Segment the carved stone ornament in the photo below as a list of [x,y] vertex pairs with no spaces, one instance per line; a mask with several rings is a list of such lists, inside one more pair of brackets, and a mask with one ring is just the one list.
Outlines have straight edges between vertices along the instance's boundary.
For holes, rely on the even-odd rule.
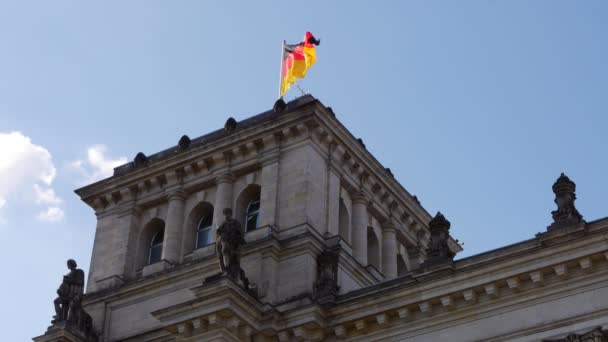
[[576,199],[575,191],[576,187],[575,183],[568,178],[563,172],[552,186],[555,197],[554,201],[557,205],[557,210],[551,212],[554,222],[547,228],[550,230],[575,225],[583,221],[581,215],[576,208],[574,203]]
[[279,98],[275,103],[273,107],[273,112],[275,113],[279,113],[285,110],[287,106],[287,105],[283,99],[284,98]]
[[225,218],[224,222],[219,226],[216,232],[216,249],[219,261],[220,268],[223,274],[240,283],[247,289],[249,289],[249,282],[240,266],[241,246],[245,244],[240,223],[232,217],[232,211],[229,207],[223,210]]
[[191,139],[186,135],[184,135],[179,139],[178,144],[178,146],[180,150],[185,150],[189,147],[191,143]]
[[134,163],[136,167],[142,167],[148,164],[148,160],[147,156],[142,152],[138,152],[134,159]]
[[53,318],[51,328],[58,326],[77,331],[81,335],[85,337],[87,341],[97,341],[97,337],[94,331],[92,323],[92,318],[86,313],[82,307],[82,301],[84,293],[84,279],[85,275],[83,270],[77,268],[77,263],[72,259],[68,259],[67,265],[70,272],[63,277],[63,280],[57,291],[58,296],[54,301],[54,305],[56,314]]
[[608,332],[603,330],[599,327],[589,332],[582,334],[573,334],[575,333],[570,334],[564,338],[558,339],[547,339],[542,342],[608,342]]
[[455,255],[454,251],[451,251],[448,244],[449,236],[450,222],[439,211],[434,218],[429,222],[430,236],[427,252],[428,261],[431,262],[452,261]]
[[333,248],[324,251],[317,256],[317,276],[314,285],[314,297],[320,301],[331,300],[337,295],[339,290],[338,281],[338,272],[339,248]]
[[228,118],[224,126],[224,130],[229,133],[231,133],[235,130],[237,126],[237,122],[234,118],[230,117],[231,118]]

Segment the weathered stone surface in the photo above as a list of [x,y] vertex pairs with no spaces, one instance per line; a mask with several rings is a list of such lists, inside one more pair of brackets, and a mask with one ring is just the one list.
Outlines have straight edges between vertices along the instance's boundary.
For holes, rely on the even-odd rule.
[[[88,286],[83,305],[106,340],[198,340],[263,341],[290,340],[407,341],[537,341],[563,338],[569,334],[584,335],[595,327],[608,325],[608,265],[606,239],[608,220],[594,221],[577,230],[567,227],[542,233],[546,236],[456,261],[453,255],[462,248],[449,236],[450,224],[441,214],[433,219],[378,161],[337,121],[331,111],[310,96],[292,102],[279,114],[269,111],[190,141],[185,154],[176,146],[147,157],[140,170],[132,163],[117,168],[114,177],[76,191],[94,209],[98,219]],[[225,266],[232,264],[231,253],[212,244],[200,247],[196,242],[203,205],[213,217],[210,229],[212,240],[223,221],[222,209],[234,208],[234,218],[245,242],[239,249],[239,269],[245,272],[250,284],[244,287],[237,277],[222,276],[218,259],[226,252]],[[170,238],[163,246],[172,260],[145,265],[151,242],[144,239],[146,224],[161,219]],[[245,219],[242,203],[251,199],[252,189],[259,190],[260,208],[256,230],[242,232]],[[567,181],[556,188],[556,194],[569,187]],[[575,211],[561,210],[567,217],[576,218]],[[563,223],[560,212],[554,218]]]
[[576,199],[575,190],[576,192],[576,184],[572,181],[562,172],[560,176],[553,185],[552,188],[555,195],[555,202],[558,208],[554,211],[552,211],[552,215],[554,222],[547,228],[550,230],[571,226],[582,222],[582,216],[576,208],[574,203]]

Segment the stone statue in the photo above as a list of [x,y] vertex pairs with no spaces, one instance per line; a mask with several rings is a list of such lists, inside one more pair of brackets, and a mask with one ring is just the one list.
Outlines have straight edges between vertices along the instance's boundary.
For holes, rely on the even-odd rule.
[[97,341],[97,336],[93,328],[92,319],[82,308],[82,302],[84,294],[84,281],[85,275],[83,270],[77,268],[77,263],[72,259],[67,260],[67,266],[70,272],[63,277],[63,280],[57,291],[58,297],[54,300],[54,304],[56,315],[53,317],[52,324],[57,325],[76,330],[82,334],[86,339],[86,341]]
[[560,176],[553,185],[552,189],[555,194],[555,202],[558,208],[554,211],[552,211],[552,215],[554,222],[549,226],[549,230],[574,225],[583,221],[581,215],[576,208],[574,203],[576,199],[575,191],[576,189],[576,184],[572,181],[562,172]]
[[225,220],[218,228],[216,234],[216,248],[219,259],[220,267],[223,273],[238,277],[238,272],[240,272],[240,246],[245,243],[242,232],[240,223],[232,217],[232,211],[229,207],[223,210]]
[[314,286],[314,297],[321,302],[332,300],[339,292],[338,279],[339,245],[338,248],[331,248],[324,251],[317,256],[317,277]]
[[67,266],[70,272],[63,277],[63,280],[57,291],[58,296],[54,301],[56,315],[54,317],[53,323],[65,321],[74,319],[81,302],[84,291],[84,271],[77,268],[77,263],[72,259],[67,260]]
[[427,258],[426,264],[429,265],[446,262],[452,262],[455,254],[449,247],[448,240],[449,242],[449,231],[451,224],[439,211],[434,218],[429,222],[430,238],[427,249]]

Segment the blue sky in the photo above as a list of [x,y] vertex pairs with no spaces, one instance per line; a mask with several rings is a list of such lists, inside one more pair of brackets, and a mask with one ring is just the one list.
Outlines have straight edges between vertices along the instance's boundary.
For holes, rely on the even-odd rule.
[[[195,137],[220,127],[230,115],[240,120],[271,108],[276,99],[281,41],[299,42],[307,29],[323,40],[317,51],[318,61],[299,85],[332,109],[354,135],[363,138],[368,148],[431,213],[441,210],[452,223],[452,235],[464,242],[463,257],[533,237],[550,223],[550,213],[554,208],[551,184],[564,171],[577,183],[577,207],[588,221],[608,216],[604,194],[608,189],[607,132],[608,117],[608,1],[512,1],[366,1],[348,2],[306,1],[288,5],[283,1],[234,2],[230,1],[107,1],[98,4],[63,1],[0,1],[0,231],[3,237],[4,280],[0,286],[5,298],[1,320],[11,326],[6,340],[21,341],[43,333],[52,315],[52,301],[69,257],[75,258],[83,269],[88,270],[96,219],[91,209],[78,200],[72,189],[108,174],[113,166],[132,159],[139,150],[149,154],[176,144],[183,133]],[[296,97],[299,91],[292,89],[286,98]]]

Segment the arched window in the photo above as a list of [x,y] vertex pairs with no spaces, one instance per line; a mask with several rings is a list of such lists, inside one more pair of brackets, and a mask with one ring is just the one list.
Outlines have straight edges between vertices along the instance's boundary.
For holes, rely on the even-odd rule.
[[202,217],[199,222],[197,226],[196,239],[196,248],[200,248],[208,245],[213,243],[212,228],[213,212],[211,209],[211,212]]
[[164,229],[155,234],[150,243],[148,257],[148,264],[152,264],[160,261],[162,257],[162,253],[164,236]]
[[248,205],[246,211],[245,222],[245,230],[246,232],[254,230],[258,228],[258,220],[260,205],[260,201],[259,196],[254,199],[250,201]]
[[261,187],[256,184],[250,184],[239,194],[235,203],[235,210],[233,210],[234,218],[241,223],[243,232],[247,232],[255,230],[260,226],[260,222],[261,194]]

